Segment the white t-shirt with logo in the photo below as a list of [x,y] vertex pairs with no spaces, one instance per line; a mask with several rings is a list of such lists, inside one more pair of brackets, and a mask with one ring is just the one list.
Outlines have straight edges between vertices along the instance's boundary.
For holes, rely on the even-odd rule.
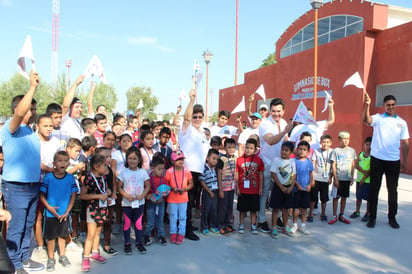
[[281,184],[285,186],[290,186],[292,182],[293,178],[293,177],[296,173],[296,167],[294,159],[283,159],[279,157],[276,157],[273,161],[270,168],[271,172],[275,173]]
[[383,160],[390,161],[396,161],[400,159],[400,141],[403,140],[409,139],[408,127],[405,121],[397,115],[393,116],[390,116],[385,113],[383,114],[376,114],[372,116],[372,121],[371,125],[373,128],[373,134],[371,146],[371,155],[376,158]]
[[[151,179],[147,173],[144,169],[131,170],[127,168],[123,169],[117,178],[123,182],[123,190],[128,194],[135,196],[142,194],[144,190],[144,181]],[[122,206],[127,207],[132,206],[132,202],[129,202],[126,198],[122,198]],[[139,206],[146,204],[144,198],[137,202]]]
[[276,144],[270,145],[264,140],[264,136],[269,133],[270,133],[274,136],[278,135],[281,131],[283,131],[287,125],[287,122],[283,119],[279,120],[279,125],[275,122],[271,116],[265,120],[260,124],[259,131],[261,150],[260,156],[265,164],[266,165],[270,165],[275,157],[280,157],[281,146],[285,139],[286,135]]

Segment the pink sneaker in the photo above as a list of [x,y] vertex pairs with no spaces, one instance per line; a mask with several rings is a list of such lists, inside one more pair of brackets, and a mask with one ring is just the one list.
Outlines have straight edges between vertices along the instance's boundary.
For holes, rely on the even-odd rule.
[[90,270],[90,259],[88,257],[84,257],[86,258],[83,258],[81,268],[82,272],[89,272]]
[[94,251],[90,257],[90,259],[98,263],[105,263],[106,261],[106,259],[99,254],[100,253],[95,252]]
[[177,236],[176,243],[177,245],[181,245],[182,244],[184,239],[184,235],[178,234]]
[[170,235],[170,242],[175,244],[177,239],[177,235],[178,234],[174,233]]

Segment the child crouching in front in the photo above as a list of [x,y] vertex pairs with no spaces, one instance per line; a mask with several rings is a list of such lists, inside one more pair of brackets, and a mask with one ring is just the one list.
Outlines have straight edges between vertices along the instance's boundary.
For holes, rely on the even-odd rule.
[[[188,198],[188,192],[193,186],[191,171],[184,167],[184,161],[185,157],[182,151],[178,150],[171,153],[171,159],[173,166],[169,169],[166,172],[165,178],[172,190],[167,199],[169,211],[170,225],[170,242],[179,245],[183,243],[185,232],[186,234],[186,217]],[[179,224],[177,227],[177,221]]]

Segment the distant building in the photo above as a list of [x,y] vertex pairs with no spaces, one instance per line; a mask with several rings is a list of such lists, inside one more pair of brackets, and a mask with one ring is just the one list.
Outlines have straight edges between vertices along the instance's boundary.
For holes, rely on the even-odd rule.
[[[371,114],[383,112],[382,100],[385,95],[392,94],[397,98],[398,104],[397,113],[412,127],[412,10],[404,8],[358,0],[342,0],[325,3],[319,10],[318,55],[318,83],[317,120],[327,119],[327,111],[321,114],[324,104],[325,89],[332,94],[335,102],[336,123],[326,132],[333,137],[334,147],[338,144],[337,135],[340,130],[348,130],[351,134],[351,144],[357,151],[361,150],[364,138],[372,134],[372,128],[362,123],[363,95],[362,90],[353,86],[343,87],[344,82],[358,70],[372,99]],[[276,57],[277,63],[245,74],[244,84],[219,90],[219,109],[233,109],[241,100],[242,96],[249,97],[263,82],[267,98],[282,97],[286,102],[286,119],[292,118],[301,99],[309,109],[313,107],[314,35],[314,11],[310,10],[290,25],[276,43]],[[412,174],[412,153],[409,153],[409,164],[407,173]],[[258,101],[253,110],[264,101]],[[246,119],[246,113],[242,113],[242,119]],[[233,116],[231,123],[236,124]]]

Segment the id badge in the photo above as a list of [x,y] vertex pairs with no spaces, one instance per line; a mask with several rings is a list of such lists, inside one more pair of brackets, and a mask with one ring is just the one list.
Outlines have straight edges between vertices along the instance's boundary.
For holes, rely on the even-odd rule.
[[108,205],[110,206],[112,206],[116,205],[116,200],[112,198],[108,198]]
[[135,200],[131,202],[131,207],[134,208],[139,208],[140,204],[139,205],[139,200]]
[[100,208],[104,208],[107,207],[108,204],[106,199],[106,201],[99,200],[99,206]]
[[323,170],[322,177],[324,178],[328,178],[329,176],[328,169],[329,171],[329,165],[330,165],[328,162]]
[[248,180],[244,180],[244,184],[243,182],[244,186],[245,190],[246,189],[250,188],[250,181]]

